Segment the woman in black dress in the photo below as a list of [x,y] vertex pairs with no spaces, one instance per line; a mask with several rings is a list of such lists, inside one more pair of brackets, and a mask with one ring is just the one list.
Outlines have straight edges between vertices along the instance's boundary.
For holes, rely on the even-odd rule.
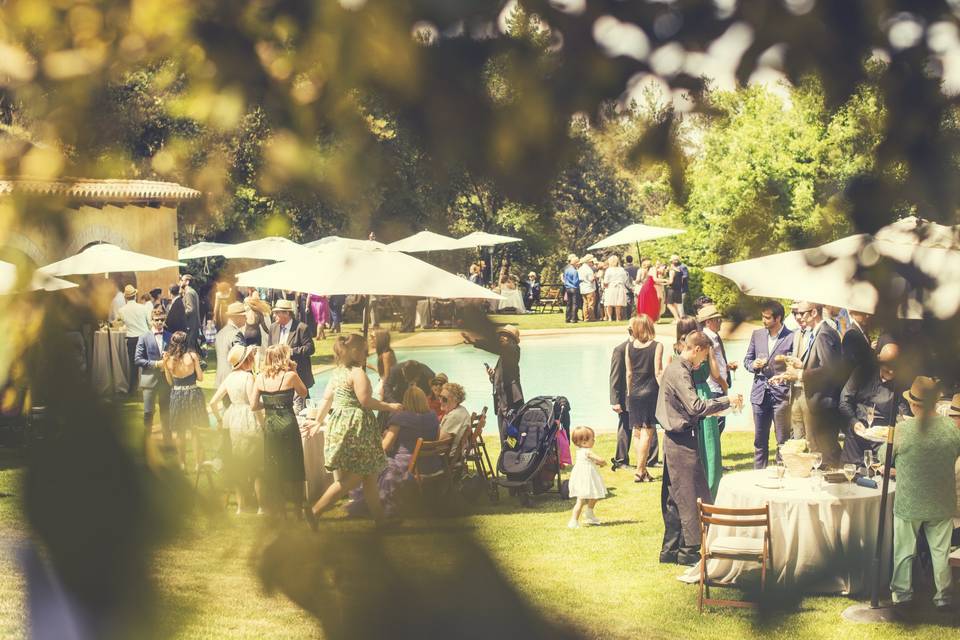
[[631,337],[624,352],[627,395],[626,402],[630,424],[633,430],[633,439],[638,445],[638,462],[635,475],[635,482],[650,482],[654,480],[646,469],[652,437],[656,437],[655,424],[656,420],[655,415],[659,389],[659,380],[663,371],[663,345],[655,340],[655,329],[653,323],[647,315],[638,315],[631,319],[630,326]]
[[196,383],[203,380],[203,371],[200,365],[200,359],[194,351],[188,349],[187,332],[177,331],[172,335],[167,349],[163,355],[163,371],[170,388],[169,415],[172,429],[177,435],[177,449],[180,465],[183,470],[186,466],[186,433],[190,431],[194,444],[197,468],[204,461],[204,453],[198,429],[209,425],[203,392]]

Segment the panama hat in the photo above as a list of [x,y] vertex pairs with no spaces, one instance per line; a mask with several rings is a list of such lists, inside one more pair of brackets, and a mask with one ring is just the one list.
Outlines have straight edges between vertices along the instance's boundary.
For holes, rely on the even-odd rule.
[[123,295],[125,299],[132,299],[136,297],[138,293],[138,290],[128,283],[124,288]]
[[953,395],[947,411],[947,416],[952,418],[956,417],[960,417],[960,393]]
[[582,257],[580,261],[583,262],[587,263],[595,261],[595,258],[593,254],[589,253]]
[[935,380],[929,377],[923,376],[917,376],[913,382],[909,390],[903,392],[903,397],[910,402],[917,404],[933,403],[937,400],[939,393],[939,389]]
[[574,262],[579,261],[578,255],[570,253],[569,255],[568,253],[568,262]]
[[226,313],[227,316],[237,316],[244,315],[246,310],[245,305],[241,302],[233,302],[228,305]]
[[279,299],[273,307],[273,311],[283,311],[288,312],[292,314],[295,313],[296,309],[293,301],[285,299]]
[[235,370],[246,361],[256,348],[255,346],[234,345],[228,353],[228,361],[232,369]]
[[496,334],[506,335],[512,337],[516,342],[520,342],[520,334],[519,330],[515,325],[507,324],[497,329]]
[[713,304],[705,304],[698,312],[696,318],[697,322],[701,323],[714,318],[722,318],[722,316]]

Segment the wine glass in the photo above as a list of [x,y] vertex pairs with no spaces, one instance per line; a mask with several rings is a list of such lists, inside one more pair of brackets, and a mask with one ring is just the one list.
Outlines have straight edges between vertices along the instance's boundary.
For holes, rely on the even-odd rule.
[[783,489],[783,478],[785,474],[785,463],[781,460],[776,461],[776,470],[779,487]]
[[843,473],[848,482],[852,482],[856,475],[857,469],[857,464],[845,464],[843,467]]
[[821,452],[815,452],[811,455],[813,455],[813,465],[816,470],[819,470],[822,464],[823,457]]
[[867,423],[867,427],[872,428],[875,417],[876,410],[874,405],[867,405],[865,408],[865,418]]
[[863,454],[863,458],[865,470],[865,476],[869,478],[872,476],[872,466],[874,462],[874,452],[870,449],[866,449]]

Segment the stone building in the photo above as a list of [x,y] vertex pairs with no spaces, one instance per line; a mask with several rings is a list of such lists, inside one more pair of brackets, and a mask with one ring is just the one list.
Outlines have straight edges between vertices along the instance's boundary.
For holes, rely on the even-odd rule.
[[[63,179],[59,180],[0,179],[0,199],[19,196],[48,199],[65,209],[66,234],[61,234],[43,225],[28,225],[6,233],[2,241],[5,249],[19,252],[39,267],[75,254],[91,244],[109,242],[122,248],[158,257],[176,260],[178,248],[177,209],[181,202],[200,198],[200,192],[174,183],[140,180]],[[157,287],[164,288],[178,279],[177,269],[172,268],[153,272],[143,272],[127,275],[143,293]]]

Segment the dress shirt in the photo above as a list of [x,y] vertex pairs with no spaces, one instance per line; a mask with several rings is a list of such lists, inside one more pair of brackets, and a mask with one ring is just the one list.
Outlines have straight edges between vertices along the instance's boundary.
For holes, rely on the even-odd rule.
[[292,325],[292,321],[280,326],[279,335],[279,344],[288,344],[289,332]]
[[851,429],[856,422],[860,422],[866,426],[871,426],[866,419],[866,410],[868,406],[873,406],[875,410],[873,424],[879,426],[889,426],[895,423],[899,411],[901,394],[894,381],[883,381],[878,373],[869,367],[857,370],[850,378],[842,390],[838,410]]
[[[703,333],[710,339],[713,346],[713,353],[720,375],[724,376],[728,369],[724,351],[721,345],[720,337],[717,333],[704,326]],[[711,392],[721,394],[723,393],[723,388],[712,376],[708,376],[707,382]]]
[[768,344],[768,355],[773,353],[775,347],[779,337],[780,329],[775,334],[771,335],[768,330],[767,340]]
[[588,294],[596,291],[596,287],[594,270],[588,265],[584,264],[578,269],[579,281],[579,286],[581,294]]
[[163,332],[162,330],[158,332],[154,330],[153,334],[158,348],[161,354],[164,352],[163,337]]

